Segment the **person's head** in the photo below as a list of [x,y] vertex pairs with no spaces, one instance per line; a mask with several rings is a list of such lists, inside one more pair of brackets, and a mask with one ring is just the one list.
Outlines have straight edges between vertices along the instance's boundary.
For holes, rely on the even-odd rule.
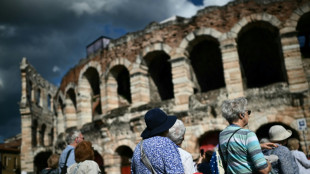
[[172,140],[175,144],[180,146],[184,139],[184,135],[186,130],[184,125],[182,121],[178,119],[177,119],[175,123],[169,130],[168,136],[167,137]]
[[287,145],[290,150],[298,150],[299,148],[299,140],[295,138],[291,138],[289,140],[288,138],[288,142]]
[[222,114],[225,119],[231,124],[240,120],[243,125],[244,126],[248,124],[248,118],[251,112],[250,110],[247,110],[247,99],[243,97],[239,97],[241,98],[238,98],[230,100],[225,100],[222,105]]
[[54,169],[58,167],[59,155],[55,154],[52,154],[48,159],[47,161],[48,167]]
[[277,144],[285,145],[287,141],[288,138],[292,135],[292,131],[290,130],[285,129],[283,126],[279,125],[275,125],[271,127],[270,126],[269,133],[269,138],[270,136],[269,140],[274,143],[279,143]]
[[144,139],[156,136],[166,136],[169,130],[174,124],[176,121],[177,117],[175,116],[169,116],[159,108],[155,108],[150,110],[146,113],[144,118],[145,120],[146,126],[147,126],[145,130],[142,132],[141,137]]
[[92,147],[92,143],[88,141],[83,141],[79,143],[76,147],[74,153],[75,151],[75,160],[77,163],[82,162],[86,160],[94,160],[94,151]]
[[76,145],[84,140],[84,136],[83,135],[80,131],[76,130],[71,132],[67,135],[66,140],[67,144],[69,144],[75,147]]
[[210,162],[211,158],[212,158],[213,152],[212,150],[207,150],[204,155],[204,158],[206,162]]

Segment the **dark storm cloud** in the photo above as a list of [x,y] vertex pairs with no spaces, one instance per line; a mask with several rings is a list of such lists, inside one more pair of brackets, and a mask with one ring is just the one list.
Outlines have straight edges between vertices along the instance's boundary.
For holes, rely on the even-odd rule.
[[[33,65],[40,74],[46,79],[56,85],[60,82],[61,78],[69,69],[77,64],[81,58],[86,57],[86,46],[93,41],[102,35],[113,38],[117,38],[128,32],[141,30],[153,21],[159,22],[174,15],[178,15],[188,17],[195,14],[197,10],[202,8],[202,6],[197,7],[188,0],[80,0],[2,0],[0,3],[0,92],[1,96],[0,101],[0,137],[7,137],[20,132],[20,117],[17,103],[20,101],[21,83],[19,65],[23,57],[27,57],[29,63]],[[204,4],[210,5],[213,1],[205,0]],[[214,1],[214,5],[221,1]]]

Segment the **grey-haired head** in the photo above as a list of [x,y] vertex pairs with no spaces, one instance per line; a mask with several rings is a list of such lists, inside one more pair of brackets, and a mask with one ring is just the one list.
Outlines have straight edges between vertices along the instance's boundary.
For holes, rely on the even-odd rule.
[[246,111],[247,103],[247,99],[243,97],[239,97],[241,98],[238,98],[230,100],[225,100],[222,105],[222,114],[223,116],[230,124],[235,121],[239,119],[239,114],[244,114]]
[[184,125],[182,121],[178,119],[177,119],[175,123],[169,130],[169,132],[167,137],[172,140],[175,144],[180,145],[184,139],[184,135],[186,130]]
[[77,137],[78,139],[79,135],[80,137],[81,131],[75,130],[70,132],[69,132],[66,138],[67,145],[68,144],[70,144],[74,142]]

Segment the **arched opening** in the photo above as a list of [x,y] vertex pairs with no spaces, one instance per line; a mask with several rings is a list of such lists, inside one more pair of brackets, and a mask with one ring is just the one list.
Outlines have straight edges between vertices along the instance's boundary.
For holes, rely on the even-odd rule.
[[39,138],[40,144],[41,146],[45,146],[44,140],[45,138],[45,134],[46,126],[44,123],[41,127],[40,134],[40,140]]
[[70,88],[66,93],[66,98],[65,103],[66,101],[65,108],[66,124],[67,128],[70,127],[76,126],[77,125],[77,121],[76,100],[76,96],[75,92],[73,88]]
[[206,132],[203,135],[202,134],[198,140],[199,148],[202,153],[202,149],[203,151],[204,152],[209,151],[213,151],[214,147],[216,147],[219,142],[219,135],[221,131],[219,130],[214,130]]
[[161,101],[162,100],[166,100],[174,98],[173,86],[172,79],[171,65],[169,62],[170,56],[165,53],[162,51],[154,51],[152,52],[147,54],[144,58],[148,67],[148,71],[154,83],[154,85],[151,83],[151,88],[155,85],[157,87],[157,91],[151,91],[151,94],[155,93],[159,93]]
[[49,146],[52,146],[53,145],[54,137],[54,128],[51,128],[49,135]]
[[223,66],[222,59],[221,51],[219,47],[219,42],[215,38],[208,36],[199,36],[194,41],[190,42],[190,46],[188,49],[190,56],[191,64],[195,73],[200,89],[196,89],[193,91],[205,92],[223,87],[225,86]]
[[273,123],[268,123],[261,126],[256,130],[256,134],[259,140],[261,140],[263,138],[268,138],[269,140],[269,131],[270,127],[274,126],[275,125],[281,125],[286,129],[288,129],[292,131],[292,136],[289,138],[298,138],[296,139],[300,140],[299,134],[298,131],[297,131],[291,127],[281,122],[271,122]]
[[128,102],[131,103],[131,99],[130,84],[130,79],[129,72],[125,66],[121,65],[117,65],[112,68],[110,72],[113,76],[117,82],[117,94]]
[[[97,115],[101,115],[102,113],[100,95],[100,82],[99,75],[96,69],[92,67],[90,67],[84,73],[82,78],[83,78],[82,82],[83,80],[84,85],[90,86],[90,88],[83,92],[83,96],[84,94],[86,98],[87,97],[90,102],[91,108],[91,113],[92,117],[96,116]],[[86,80],[88,84],[88,85],[86,84],[84,79],[88,79]]]
[[37,145],[37,134],[38,124],[37,120],[33,120],[32,123],[32,128],[31,126],[32,134],[31,133],[32,139],[31,137],[32,140],[32,147],[36,147]]
[[279,33],[278,29],[269,23],[260,21],[261,22],[253,22],[247,25],[239,32],[237,41],[238,47],[238,52],[240,60],[240,65],[243,79],[248,88],[252,88],[265,86],[273,83],[286,81],[285,69],[282,48],[280,40]]
[[51,112],[52,108],[51,105],[52,101],[52,98],[50,94],[48,94],[47,101],[48,108]]
[[36,105],[39,106],[41,105],[40,101],[41,103],[41,90],[38,88],[36,92]]
[[31,105],[32,99],[32,89],[33,91],[32,86],[32,82],[29,80],[27,84],[27,97],[28,103],[30,103]]
[[298,22],[296,29],[298,33],[298,37],[302,58],[310,58],[310,22],[310,12],[306,13],[307,14],[302,15]]
[[121,146],[117,148],[116,151],[121,158],[121,174],[130,174],[131,161],[132,155],[133,157],[133,152],[129,147],[125,146]]
[[50,151],[46,151],[48,152],[41,152],[36,155],[34,159],[34,173],[39,174],[40,174],[41,171],[48,166],[47,164],[47,160],[50,156],[53,153]]

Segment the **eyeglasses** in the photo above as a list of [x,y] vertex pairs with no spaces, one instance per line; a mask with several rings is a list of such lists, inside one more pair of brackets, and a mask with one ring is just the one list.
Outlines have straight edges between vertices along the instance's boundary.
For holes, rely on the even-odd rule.
[[249,116],[251,114],[251,110],[248,110],[246,111]]

